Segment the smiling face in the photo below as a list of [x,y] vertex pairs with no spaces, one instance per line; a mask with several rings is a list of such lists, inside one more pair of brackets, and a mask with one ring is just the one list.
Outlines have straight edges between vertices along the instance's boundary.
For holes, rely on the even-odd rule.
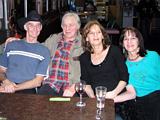
[[102,40],[104,37],[100,28],[98,25],[94,24],[94,25],[90,27],[89,33],[87,34],[86,41],[90,41],[88,42],[90,43],[92,47],[99,45],[100,45],[104,44],[102,42]]
[[127,53],[137,53],[139,50],[139,41],[134,32],[129,31],[125,31],[127,32],[124,34],[123,44],[124,48],[129,52]]
[[37,40],[38,35],[39,35],[42,28],[42,24],[40,22],[36,21],[31,21],[27,22],[24,26],[24,27],[27,32],[27,36],[26,34],[27,40],[31,41],[29,40],[35,40],[33,41]]
[[78,29],[78,24],[76,18],[73,16],[66,16],[63,21],[62,25],[61,26],[63,30],[64,38],[65,40],[70,41],[71,39],[71,41],[75,39],[77,35],[78,30],[79,28]]

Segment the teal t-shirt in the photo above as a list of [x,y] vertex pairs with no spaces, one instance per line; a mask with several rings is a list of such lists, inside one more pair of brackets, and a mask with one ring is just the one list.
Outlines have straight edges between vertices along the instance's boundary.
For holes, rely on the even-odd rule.
[[136,91],[137,97],[141,97],[147,95],[152,92],[157,91],[155,90],[160,90],[160,57],[158,53],[154,51],[147,51],[147,55],[144,58],[139,61],[135,62],[127,60],[126,62],[127,68],[128,66],[129,78],[129,84],[132,84],[134,87]]

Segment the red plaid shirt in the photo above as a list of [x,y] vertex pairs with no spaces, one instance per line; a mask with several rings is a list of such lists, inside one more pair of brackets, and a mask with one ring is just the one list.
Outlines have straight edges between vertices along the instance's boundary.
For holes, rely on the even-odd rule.
[[68,77],[69,73],[69,60],[70,50],[73,44],[73,41],[66,41],[62,39],[58,44],[57,49],[54,56],[53,55],[52,62],[52,68],[50,69],[49,78],[48,80],[45,80],[45,83],[49,84],[55,91],[59,92],[61,88],[62,89],[65,90],[68,86],[69,88],[69,81]]

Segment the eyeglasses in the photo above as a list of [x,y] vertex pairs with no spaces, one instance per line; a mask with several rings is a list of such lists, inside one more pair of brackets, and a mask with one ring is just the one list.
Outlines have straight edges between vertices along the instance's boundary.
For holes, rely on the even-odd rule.
[[36,28],[41,29],[41,23],[35,23],[37,24],[29,23],[28,22],[28,27],[31,28]]
[[98,32],[89,32],[88,35],[93,36],[98,35],[103,33],[100,31]]

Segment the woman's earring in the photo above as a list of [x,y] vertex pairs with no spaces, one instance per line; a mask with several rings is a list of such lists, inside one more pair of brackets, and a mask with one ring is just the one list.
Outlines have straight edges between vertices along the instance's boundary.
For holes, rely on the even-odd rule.
[[102,39],[104,39],[104,36],[102,34]]
[[88,38],[86,38],[86,41],[88,41]]
[[123,49],[123,53],[127,52],[126,51],[124,47]]
[[88,47],[89,43],[87,40],[87,43],[86,41]]

